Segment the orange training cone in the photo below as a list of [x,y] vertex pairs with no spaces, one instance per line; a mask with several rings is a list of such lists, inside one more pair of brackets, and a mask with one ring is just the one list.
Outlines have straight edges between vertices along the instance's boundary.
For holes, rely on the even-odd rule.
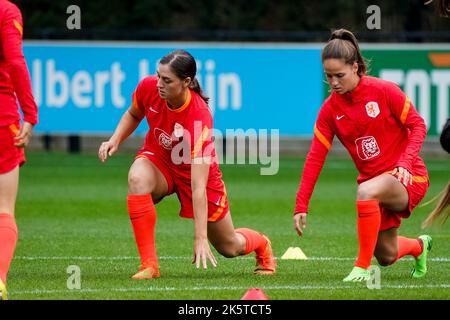
[[269,297],[265,294],[263,290],[259,288],[252,288],[248,290],[247,291],[244,295],[240,300],[269,300]]

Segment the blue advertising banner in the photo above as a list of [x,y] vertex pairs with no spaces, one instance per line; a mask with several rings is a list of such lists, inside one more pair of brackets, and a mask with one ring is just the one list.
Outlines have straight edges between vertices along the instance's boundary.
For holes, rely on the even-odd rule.
[[[260,45],[173,43],[158,44],[81,42],[28,42],[24,43],[24,51],[32,78],[33,92],[38,105],[40,122],[35,131],[39,133],[98,134],[111,134],[122,115],[131,103],[131,96],[140,79],[155,72],[158,60],[171,51],[181,48],[190,52],[197,60],[199,81],[206,94],[211,98],[210,107],[214,114],[215,127],[223,132],[227,129],[280,129],[280,135],[312,136],[315,119],[323,101],[324,88],[319,46]],[[148,128],[144,120],[136,133],[145,133]]]

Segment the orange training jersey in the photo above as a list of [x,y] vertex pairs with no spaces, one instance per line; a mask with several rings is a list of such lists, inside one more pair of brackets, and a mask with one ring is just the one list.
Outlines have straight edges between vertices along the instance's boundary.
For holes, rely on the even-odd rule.
[[138,85],[133,95],[133,106],[144,111],[149,127],[145,142],[144,149],[155,154],[171,168],[175,170],[178,176],[190,185],[191,177],[191,159],[211,156],[212,162],[209,173],[209,180],[218,179],[222,177],[218,167],[218,163],[214,146],[212,139],[213,121],[211,113],[205,101],[195,91],[189,90],[188,98],[184,105],[174,110],[169,108],[166,101],[160,97],[157,88],[157,76],[150,76],[143,79]]
[[8,126],[20,120],[17,102],[18,99],[24,116],[24,120],[35,125],[38,121],[38,110],[33,97],[30,78],[22,50],[22,17],[20,11],[15,5],[8,1],[4,0],[0,0],[0,126]]
[[420,182],[427,181],[427,172],[424,162],[418,155],[427,132],[424,121],[418,113],[407,96],[400,89],[396,84],[374,77],[362,76],[358,85],[353,91],[342,95],[333,92],[323,105],[319,113],[314,130],[314,135],[311,147],[306,160],[298,193],[295,212],[307,212],[309,200],[335,135],[342,142],[352,158],[359,173],[357,180],[358,184],[398,167],[404,167],[413,174],[413,181]]

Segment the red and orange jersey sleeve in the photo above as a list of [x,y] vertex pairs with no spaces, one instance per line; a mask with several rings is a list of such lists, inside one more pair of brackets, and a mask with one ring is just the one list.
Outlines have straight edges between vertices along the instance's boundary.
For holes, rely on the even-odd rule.
[[293,213],[308,212],[308,207],[314,188],[323,166],[328,152],[331,147],[334,136],[335,135],[331,119],[331,111],[326,103],[320,110],[314,129],[314,134],[309,152],[306,158],[299,187],[296,198],[296,205]]
[[189,127],[188,129],[191,136],[191,159],[198,158],[214,156],[212,155],[214,148],[212,136],[213,130],[213,119],[209,109],[201,109],[197,110],[189,122]]
[[403,167],[411,171],[413,162],[419,154],[422,145],[427,133],[427,129],[424,121],[415,108],[408,96],[394,83],[388,82],[385,88],[386,99],[393,114],[401,124],[409,130],[408,143],[406,148],[400,157],[397,163],[397,166]]
[[147,77],[147,78],[142,79],[138,84],[135,90],[132,94],[132,107],[136,108],[143,112],[144,112],[144,105],[145,93],[148,92],[152,92],[151,88],[152,84],[151,77]]
[[386,99],[391,110],[395,117],[404,125],[410,115],[410,112],[414,112],[414,108],[412,105],[411,101],[405,93],[395,84],[391,82],[385,82],[386,84],[384,89],[386,95]]
[[150,101],[154,100],[155,96],[158,96],[157,89],[157,77],[153,75],[152,76],[148,76],[141,80],[136,87],[136,88],[132,95],[132,106],[136,108],[145,113],[145,107]]
[[32,93],[30,76],[28,70],[23,53],[22,46],[23,25],[20,10],[14,5],[9,3],[3,9],[0,25],[1,50],[3,55],[3,59],[14,91],[19,101],[24,116],[24,120],[35,125],[38,121],[38,110]]
[[132,96],[132,107],[133,107],[140,110],[140,111],[144,111],[144,108],[141,101],[138,90],[139,87],[139,85],[133,93]]

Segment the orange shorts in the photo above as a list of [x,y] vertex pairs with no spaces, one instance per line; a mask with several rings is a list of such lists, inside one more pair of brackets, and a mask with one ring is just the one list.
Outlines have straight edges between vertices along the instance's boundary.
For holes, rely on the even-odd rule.
[[23,165],[26,161],[24,152],[24,148],[19,148],[14,145],[14,138],[20,130],[19,123],[8,126],[1,126],[0,129],[0,174],[6,173],[14,169],[15,167]]
[[[181,174],[177,172],[177,165],[169,165],[156,154],[148,150],[141,149],[136,156],[135,159],[143,157],[149,159],[160,171],[164,176],[167,182],[168,188],[168,195],[176,193],[181,205],[179,216],[194,219],[192,192],[190,181],[184,181],[187,179],[181,179]],[[206,189],[208,205],[208,221],[211,222],[219,221],[225,217],[229,210],[228,200],[224,182],[220,179],[216,179],[212,180],[209,180]],[[161,199],[154,202],[158,203]]]
[[421,179],[413,180],[413,184],[406,187],[409,196],[408,203],[408,207],[403,211],[394,211],[381,207],[381,220],[380,231],[384,231],[395,227],[396,228],[400,227],[401,223],[401,219],[406,219],[411,215],[412,211],[420,202],[425,196],[429,186],[429,182],[428,178],[419,178]]

